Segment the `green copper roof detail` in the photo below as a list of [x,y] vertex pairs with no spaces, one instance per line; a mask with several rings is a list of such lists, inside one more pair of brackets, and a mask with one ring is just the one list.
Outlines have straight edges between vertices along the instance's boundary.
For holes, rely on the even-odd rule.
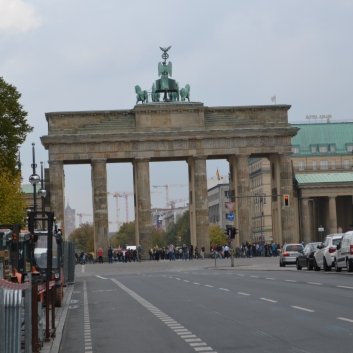
[[[21,191],[27,194],[33,194],[33,186],[30,184],[22,184],[21,187]],[[37,190],[39,189],[37,186]]]
[[[353,146],[353,122],[348,122],[346,123],[327,123],[305,124],[291,124],[292,127],[296,127],[300,129],[297,134],[297,135],[292,138],[292,147],[295,148],[300,148],[294,152],[293,156],[323,155],[346,154],[352,154],[349,150],[349,146]],[[327,152],[320,152],[320,147],[326,147]],[[316,152],[312,153],[312,147],[316,147]]]
[[348,172],[346,173],[324,173],[302,174],[298,174],[296,175],[296,179],[299,185],[307,184],[338,183],[352,183],[353,181],[353,174],[352,172]]

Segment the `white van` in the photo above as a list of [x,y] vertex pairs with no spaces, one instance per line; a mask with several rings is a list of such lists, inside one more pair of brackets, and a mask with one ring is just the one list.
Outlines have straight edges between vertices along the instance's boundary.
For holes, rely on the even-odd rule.
[[337,250],[335,256],[335,268],[336,272],[341,272],[342,268],[346,267],[348,272],[353,272],[353,231],[350,231],[345,233],[337,246]]

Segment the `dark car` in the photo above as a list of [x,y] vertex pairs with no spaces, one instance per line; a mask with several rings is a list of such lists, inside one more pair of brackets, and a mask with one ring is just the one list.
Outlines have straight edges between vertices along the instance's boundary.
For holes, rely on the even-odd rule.
[[322,244],[319,242],[315,242],[311,243],[308,243],[305,247],[302,254],[301,254],[297,257],[296,264],[297,270],[301,270],[303,267],[307,267],[308,270],[313,270],[314,268],[314,256],[315,252],[317,249],[317,245],[318,245]]

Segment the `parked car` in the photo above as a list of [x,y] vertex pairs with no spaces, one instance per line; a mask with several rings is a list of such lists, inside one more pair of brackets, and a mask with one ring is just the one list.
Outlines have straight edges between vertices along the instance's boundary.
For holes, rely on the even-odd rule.
[[337,250],[334,263],[335,263],[335,271],[337,272],[341,272],[342,268],[346,267],[348,272],[353,272],[353,231],[348,231],[350,232],[345,233],[340,241],[337,246]]
[[303,253],[303,245],[301,244],[287,244],[283,246],[282,251],[279,256],[279,263],[280,267],[284,267],[288,264],[296,264],[296,260],[299,255]]
[[311,242],[313,243],[308,243],[304,248],[303,253],[298,256],[296,260],[296,262],[297,270],[301,270],[303,267],[307,267],[308,270],[313,270],[314,266],[314,255],[317,250],[317,245],[318,245],[322,244],[319,242]]
[[336,248],[341,239],[343,235],[341,234],[332,234],[328,236],[327,235],[322,244],[317,246],[317,250],[314,255],[314,270],[319,272],[322,267],[326,271],[331,271],[332,266],[334,266],[334,261],[336,254]]

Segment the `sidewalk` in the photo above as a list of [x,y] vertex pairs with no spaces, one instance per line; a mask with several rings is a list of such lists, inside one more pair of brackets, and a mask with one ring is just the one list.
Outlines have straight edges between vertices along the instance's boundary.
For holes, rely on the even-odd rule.
[[59,351],[61,341],[63,333],[63,330],[67,314],[68,309],[71,301],[72,292],[73,292],[74,285],[69,285],[66,287],[64,287],[64,298],[63,302],[62,307],[56,309],[55,319],[56,333],[56,337],[52,338],[50,342],[45,342],[39,353],[58,353]]

